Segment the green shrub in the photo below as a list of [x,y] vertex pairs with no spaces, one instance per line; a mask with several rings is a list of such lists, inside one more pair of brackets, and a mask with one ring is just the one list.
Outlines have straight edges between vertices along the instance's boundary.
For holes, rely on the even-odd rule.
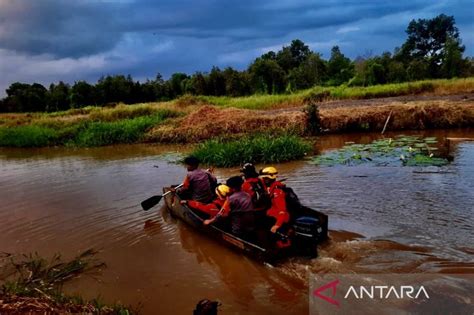
[[60,137],[57,131],[51,128],[41,126],[30,125],[11,127],[0,127],[0,146],[11,147],[40,147],[53,145],[57,143]]
[[155,115],[157,116],[145,117],[140,117],[132,119],[128,119],[112,122],[87,122],[84,126],[69,144],[86,147],[102,146],[120,143],[133,143],[139,141],[147,130],[163,120],[162,115]]
[[239,140],[231,141],[225,141],[221,139],[213,140],[209,140],[199,145],[192,154],[199,158],[203,163],[220,167],[228,167],[242,164],[246,162],[261,163],[276,163],[303,158],[305,154],[311,150],[311,145],[296,136],[290,135],[285,135],[276,137],[271,135],[260,135],[246,137]]

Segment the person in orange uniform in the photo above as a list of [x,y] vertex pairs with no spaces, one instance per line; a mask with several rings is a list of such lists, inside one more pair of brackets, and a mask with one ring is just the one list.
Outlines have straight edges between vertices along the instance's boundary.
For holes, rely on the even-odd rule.
[[220,211],[224,204],[226,199],[230,192],[230,188],[226,185],[220,184],[215,190],[217,198],[208,204],[193,200],[182,200],[180,204],[187,205],[193,209],[203,212],[213,217]]
[[271,218],[273,222],[273,224],[270,229],[272,233],[276,233],[284,224],[289,222],[290,218],[286,205],[285,194],[283,188],[285,185],[277,180],[277,176],[278,172],[276,168],[272,167],[266,167],[260,171],[260,178],[262,178],[265,185],[266,190],[271,199],[271,207],[267,211],[267,216]]
[[254,207],[256,211],[265,210],[270,207],[270,199],[265,190],[265,186],[262,179],[258,177],[259,175],[256,170],[254,165],[250,163],[245,163],[239,171],[243,174],[244,180],[242,187],[242,191],[247,193],[251,196]]
[[211,224],[223,217],[230,217],[231,229],[232,233],[238,237],[251,238],[255,230],[255,220],[254,209],[250,195],[242,191],[241,187],[243,183],[243,179],[239,176],[232,176],[226,182],[227,186],[229,186],[230,190],[228,197],[219,213],[210,219],[204,221],[205,226]]

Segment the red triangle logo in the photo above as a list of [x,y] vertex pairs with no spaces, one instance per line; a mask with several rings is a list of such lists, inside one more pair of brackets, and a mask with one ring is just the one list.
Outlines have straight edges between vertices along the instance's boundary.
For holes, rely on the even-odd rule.
[[[313,295],[322,299],[325,301],[330,303],[338,307],[340,305],[338,301],[332,298],[336,296],[336,290],[337,286],[340,282],[338,279],[336,280],[328,283],[318,288],[313,291]],[[332,288],[332,293],[331,297],[326,295],[321,294],[322,292],[327,290]]]

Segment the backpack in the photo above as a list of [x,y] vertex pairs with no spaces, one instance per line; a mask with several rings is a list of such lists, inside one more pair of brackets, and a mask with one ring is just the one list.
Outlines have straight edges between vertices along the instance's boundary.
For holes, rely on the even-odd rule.
[[252,197],[252,202],[255,208],[258,208],[267,209],[271,207],[271,200],[264,187],[261,181],[259,180],[255,182],[251,182],[252,189],[254,193]]
[[300,201],[298,197],[292,188],[282,184],[281,189],[284,191],[285,195],[285,199],[287,210],[290,214],[294,213],[299,211],[302,206]]

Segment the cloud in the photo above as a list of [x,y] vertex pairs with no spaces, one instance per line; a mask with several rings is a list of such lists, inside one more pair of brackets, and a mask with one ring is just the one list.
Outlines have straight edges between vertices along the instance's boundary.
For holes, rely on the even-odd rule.
[[36,81],[47,83],[62,80],[69,82],[80,79],[97,80],[101,75],[123,73],[138,78],[154,77],[158,71],[166,77],[175,72],[209,71],[212,66],[244,68],[256,57],[269,50],[278,50],[297,37],[328,59],[332,45],[339,45],[344,54],[352,58],[371,50],[376,54],[392,50],[406,39],[405,29],[411,19],[430,18],[442,13],[454,15],[468,54],[472,55],[474,42],[472,32],[474,19],[471,0],[441,1],[434,2],[427,0],[404,0],[392,2],[343,0],[329,0],[317,3],[310,0],[247,0],[233,1],[199,0],[79,0],[75,1],[55,0],[0,0],[0,91],[0,96],[6,86],[15,81],[31,82]]
[[360,30],[360,28],[355,26],[344,26],[346,27],[339,28],[336,32],[336,34],[345,34],[351,32],[356,32]]

